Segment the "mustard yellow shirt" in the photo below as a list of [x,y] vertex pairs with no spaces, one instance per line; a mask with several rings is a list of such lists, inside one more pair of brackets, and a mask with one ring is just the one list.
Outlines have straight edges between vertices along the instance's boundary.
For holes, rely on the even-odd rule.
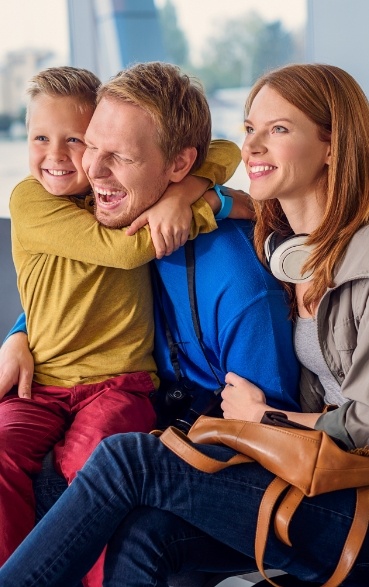
[[[157,387],[156,366],[153,357],[153,302],[148,262],[156,257],[148,226],[142,229],[136,235],[127,237],[126,229],[116,230],[101,226],[93,217],[93,198],[65,197],[50,195],[34,177],[28,177],[14,188],[10,201],[12,225],[12,249],[21,301],[26,317],[30,348],[35,362],[34,380],[40,384],[70,387],[77,384],[101,381],[123,373],[138,371],[148,371]],[[206,164],[195,174],[208,178],[213,183],[222,183],[232,175],[240,160],[239,147],[226,141],[217,141],[212,144]],[[194,218],[190,238],[195,238],[199,232],[208,232],[216,228],[213,213],[205,201],[201,199],[193,206]]]

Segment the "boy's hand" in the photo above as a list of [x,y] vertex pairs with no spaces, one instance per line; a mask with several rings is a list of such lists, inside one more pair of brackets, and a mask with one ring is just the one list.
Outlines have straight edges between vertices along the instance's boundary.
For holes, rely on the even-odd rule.
[[24,398],[31,398],[31,388],[34,369],[34,363],[32,355],[29,349],[27,335],[22,332],[18,332],[9,337],[0,349],[0,399],[14,386],[18,384],[18,396]]
[[209,184],[209,180],[190,175],[184,178],[181,182],[170,184],[163,195],[158,202],[139,216],[127,229],[126,234],[130,236],[134,234],[141,228],[147,224],[149,224],[152,239],[156,252],[156,258],[159,259],[166,255],[167,256],[185,244],[189,237],[192,218],[192,213],[191,204],[198,200],[204,192]]
[[229,187],[223,186],[222,191],[233,198],[233,205],[230,213],[229,218],[237,219],[241,219],[254,220],[255,216],[254,208],[252,200],[248,193],[242,190],[236,190]]
[[[222,185],[222,194],[231,196],[233,200],[232,208],[228,216],[229,218],[238,219],[255,220],[255,215],[252,200],[248,193],[247,193],[242,190],[237,190]],[[219,197],[214,189],[210,189],[205,192],[204,197],[211,208],[215,216],[219,212],[221,205]]]
[[190,206],[184,207],[179,206],[179,201],[175,202],[169,200],[160,200],[160,202],[144,212],[130,225],[126,232],[127,235],[133,235],[141,228],[147,224],[149,225],[151,236],[156,253],[156,258],[159,259],[170,254],[186,243],[189,235],[192,217],[192,211]]

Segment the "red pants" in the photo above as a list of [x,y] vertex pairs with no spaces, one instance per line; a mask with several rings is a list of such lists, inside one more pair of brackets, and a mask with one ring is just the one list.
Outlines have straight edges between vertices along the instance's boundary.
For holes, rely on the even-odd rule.
[[[54,447],[56,469],[70,482],[102,439],[113,434],[132,431],[150,432],[155,424],[155,414],[150,397],[154,389],[149,373],[137,372],[116,377],[96,384],[78,385],[70,389],[32,384],[32,399],[19,398],[16,391],[12,390],[0,402],[0,567],[33,528],[35,521],[35,500],[33,491],[32,476],[40,472],[43,458]],[[99,585],[96,581],[87,584]]]

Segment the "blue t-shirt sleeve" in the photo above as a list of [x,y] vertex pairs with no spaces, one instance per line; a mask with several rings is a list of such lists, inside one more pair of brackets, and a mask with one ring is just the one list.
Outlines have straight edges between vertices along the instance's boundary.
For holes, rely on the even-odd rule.
[[4,342],[12,335],[18,332],[23,332],[27,334],[26,319],[25,313],[22,313],[18,318],[16,322],[6,336],[3,342]]
[[299,396],[299,365],[294,352],[292,332],[292,323],[288,318],[288,307],[284,298],[283,292],[273,291],[263,291],[254,301],[249,308],[245,308],[242,312],[228,321],[220,334],[221,352],[222,362],[226,371],[232,371],[254,383],[264,391],[268,404],[277,409],[288,409],[294,411],[300,411],[298,400]]

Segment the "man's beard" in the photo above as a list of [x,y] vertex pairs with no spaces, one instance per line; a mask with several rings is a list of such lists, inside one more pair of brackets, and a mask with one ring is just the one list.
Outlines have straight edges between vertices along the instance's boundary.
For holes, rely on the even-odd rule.
[[[131,220],[131,215],[123,214],[119,214],[115,217],[114,215],[104,213],[104,211],[98,208],[95,203],[94,215],[96,219],[101,225],[111,229],[120,229],[129,226],[134,219],[133,217]],[[136,217],[139,215],[137,213]]]
[[94,214],[97,221],[102,225],[108,228],[115,229],[120,229],[129,226],[139,216],[149,208],[158,202],[164,193],[169,184],[168,181],[163,179],[162,181],[157,181],[156,185],[151,186],[150,191],[152,195],[150,200],[145,207],[137,206],[133,207],[128,210],[119,211],[115,217],[113,213],[107,213],[95,204],[94,209]]

